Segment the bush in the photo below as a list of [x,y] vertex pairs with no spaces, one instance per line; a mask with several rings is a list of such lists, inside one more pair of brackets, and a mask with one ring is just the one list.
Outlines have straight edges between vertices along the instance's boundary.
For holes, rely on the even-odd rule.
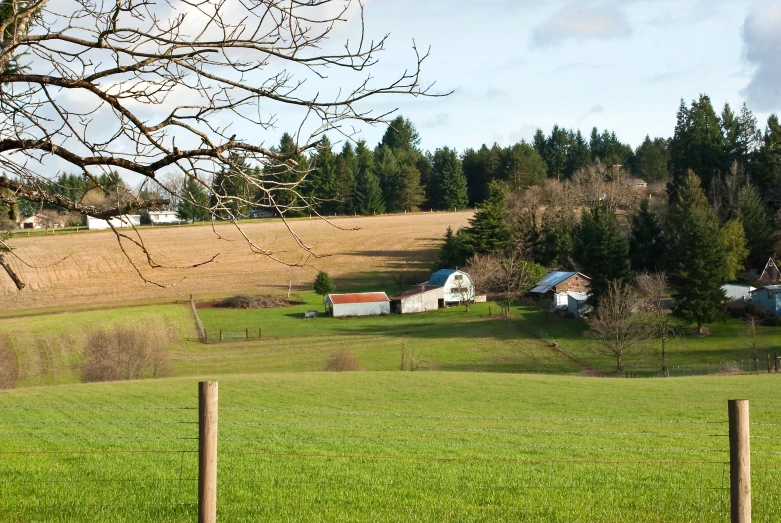
[[84,358],[81,369],[83,380],[89,382],[127,380],[138,379],[146,375],[156,378],[169,375],[171,371],[170,359],[165,347],[175,337],[172,328],[167,325],[154,324],[145,326],[117,327],[112,330],[101,329],[89,335],[84,348]]
[[326,371],[338,372],[349,371],[355,371],[360,370],[358,363],[350,352],[345,349],[333,351],[326,361],[325,368]]
[[11,389],[15,388],[18,380],[18,364],[15,352],[11,343],[10,337],[6,335],[0,335],[0,389]]
[[238,309],[251,309],[264,308],[285,307],[295,303],[284,299],[270,296],[259,296],[237,295],[223,300],[218,306],[220,307]]
[[744,319],[753,316],[761,320],[769,318],[770,316],[768,309],[764,306],[745,301],[732,301],[727,303],[727,311],[730,316],[740,319]]
[[313,288],[316,294],[325,296],[334,292],[335,291],[335,287],[331,279],[327,273],[322,271],[318,273],[318,274],[314,282]]

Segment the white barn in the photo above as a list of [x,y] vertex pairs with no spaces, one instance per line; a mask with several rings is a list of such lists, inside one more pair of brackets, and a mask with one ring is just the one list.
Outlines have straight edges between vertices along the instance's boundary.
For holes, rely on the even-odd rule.
[[445,304],[458,303],[475,300],[475,290],[474,285],[468,273],[462,271],[451,269],[443,269],[437,271],[432,274],[429,281],[426,286],[443,288],[443,298]]
[[373,316],[390,314],[390,300],[384,292],[370,292],[368,293],[340,294],[332,294],[328,295],[325,301],[327,311],[334,317],[365,316]]
[[141,215],[122,215],[122,217],[113,217],[108,220],[109,221],[89,216],[87,216],[87,228],[90,230],[95,230],[110,229],[109,222],[116,228],[128,228],[132,226],[141,226]]
[[435,287],[423,285],[421,287],[403,292],[390,298],[391,308],[391,312],[403,314],[423,312],[431,310],[436,310],[444,306],[444,287]]
[[178,224],[182,222],[177,215],[176,211],[149,211],[148,214],[151,225]]

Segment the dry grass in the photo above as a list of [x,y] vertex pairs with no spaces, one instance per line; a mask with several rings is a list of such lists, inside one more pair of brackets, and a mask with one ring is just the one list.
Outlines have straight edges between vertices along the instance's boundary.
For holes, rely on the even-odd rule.
[[327,358],[325,366],[325,371],[337,372],[356,371],[361,370],[354,356],[346,349],[341,350],[336,350]]
[[15,352],[12,345],[10,337],[6,334],[0,333],[0,390],[5,389],[11,389],[15,388],[18,380],[18,364]]
[[[224,223],[217,227],[218,236],[207,226],[142,229],[144,242],[160,263],[170,266],[180,266],[203,261],[219,253],[215,262],[193,269],[143,269],[146,276],[167,286],[163,289],[144,283],[122,255],[114,235],[109,232],[80,233],[15,239],[13,243],[19,256],[41,267],[37,269],[16,265],[29,287],[19,293],[7,278],[0,276],[0,311],[156,301],[185,298],[191,293],[200,297],[286,291],[292,278],[293,289],[309,289],[318,271],[323,269],[336,279],[339,287],[359,283],[371,273],[389,275],[427,271],[447,227],[457,228],[466,224],[471,212],[455,213],[427,213],[378,217],[338,218],[333,222],[345,229],[360,227],[357,231],[336,229],[317,219],[292,221],[292,226],[302,239],[319,253],[331,255],[325,258],[308,260],[312,267],[294,269],[250,252],[247,244],[233,226]],[[280,221],[244,224],[244,231],[255,244],[274,248],[278,256],[286,261],[299,262],[306,259]],[[133,251],[140,267],[145,267],[138,251]],[[53,263],[67,255],[68,259],[58,263]]]

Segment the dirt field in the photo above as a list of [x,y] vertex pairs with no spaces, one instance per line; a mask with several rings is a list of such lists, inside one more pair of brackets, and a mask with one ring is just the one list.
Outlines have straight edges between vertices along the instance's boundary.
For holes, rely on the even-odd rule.
[[[12,241],[18,255],[38,268],[25,267],[16,261],[11,261],[29,286],[19,293],[4,274],[0,275],[0,311],[156,301],[185,298],[191,293],[201,297],[286,291],[292,276],[293,289],[309,288],[318,270],[327,270],[341,288],[377,283],[403,273],[412,278],[425,278],[438,245],[447,227],[457,228],[466,224],[471,212],[455,213],[427,213],[378,217],[338,218],[334,223],[345,229],[359,228],[359,230],[337,230],[320,220],[295,220],[290,223],[301,240],[328,257],[308,260],[309,267],[293,269],[251,252],[247,243],[231,224],[217,226],[218,237],[209,226],[174,227],[142,230],[142,240],[157,262],[170,268],[150,269],[138,248],[124,243],[146,277],[166,286],[162,288],[142,282],[122,253],[112,232],[64,234],[60,236],[21,238]],[[273,248],[277,256],[286,261],[299,263],[307,258],[280,221],[244,224],[243,228],[248,237],[260,247]],[[215,261],[194,269],[171,268],[201,262],[219,254]],[[53,263],[64,256],[70,256],[60,263]]]

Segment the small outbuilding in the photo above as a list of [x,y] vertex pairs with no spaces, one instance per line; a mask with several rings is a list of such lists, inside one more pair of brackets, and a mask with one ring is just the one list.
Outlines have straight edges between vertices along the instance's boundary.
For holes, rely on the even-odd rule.
[[585,292],[580,292],[570,291],[566,293],[568,302],[567,303],[567,310],[577,318],[581,318],[592,312],[593,307],[589,304],[587,302],[589,294]]
[[182,223],[178,216],[176,211],[149,211],[148,214],[149,220],[152,225],[158,225],[177,224]]
[[588,293],[590,288],[591,278],[581,273],[577,272],[553,271],[538,281],[529,293],[535,298],[549,302],[552,309],[568,309],[569,303],[568,292]]
[[468,273],[454,269],[443,269],[437,271],[432,274],[429,281],[426,285],[428,287],[441,287],[443,290],[443,296],[444,304],[456,304],[474,300],[475,294],[475,287]]
[[112,217],[107,220],[96,218],[91,216],[87,216],[87,228],[90,230],[98,230],[109,229],[110,227],[109,223],[116,228],[128,228],[141,225],[141,215],[127,215],[127,214],[120,217]]
[[781,285],[773,285],[769,286],[761,287],[751,292],[751,302],[757,305],[761,305],[767,309],[771,316],[777,316],[781,315]]
[[444,306],[444,287],[439,287],[423,285],[418,288],[406,291],[394,296],[390,297],[391,312],[396,313],[403,314],[424,312],[437,309]]
[[725,284],[721,286],[725,294],[727,301],[751,301],[751,292],[756,291],[755,287],[749,285],[733,284]]
[[326,310],[332,317],[367,316],[373,316],[390,314],[390,300],[384,292],[370,292],[368,293],[338,294],[329,294],[325,300]]

